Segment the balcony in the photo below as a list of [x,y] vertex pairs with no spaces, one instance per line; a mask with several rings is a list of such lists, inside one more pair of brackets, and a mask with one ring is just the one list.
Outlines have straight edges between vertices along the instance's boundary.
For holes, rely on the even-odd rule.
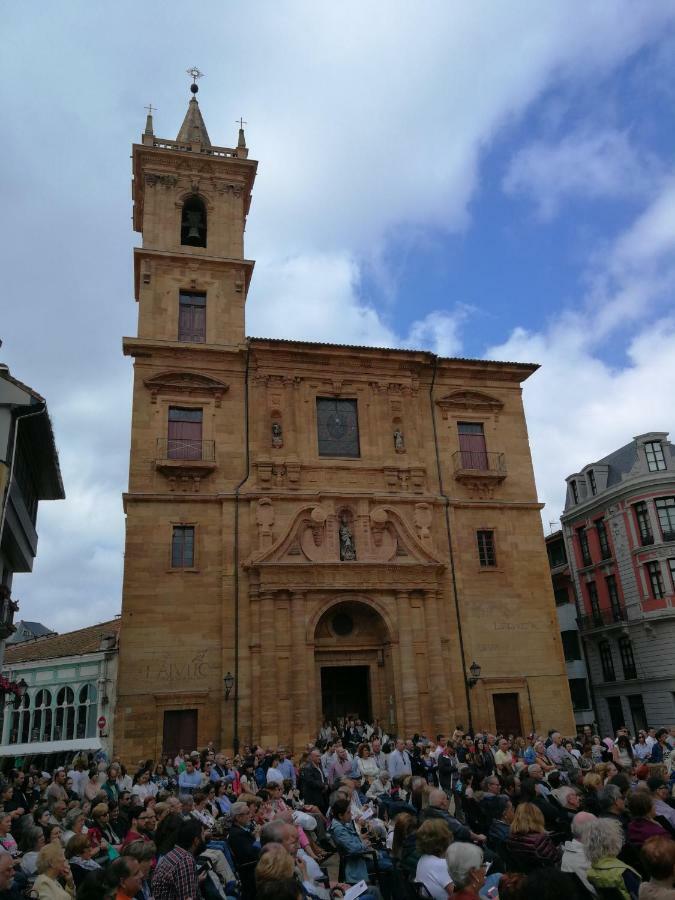
[[577,619],[580,631],[588,631],[592,630],[620,624],[627,622],[627,615],[625,609],[619,607],[612,609],[599,609],[588,615],[580,615]]
[[198,477],[209,474],[216,467],[215,450],[215,440],[176,439],[158,438],[156,444],[155,468],[171,477],[178,477],[189,476]]
[[453,461],[454,477],[460,481],[481,481],[489,483],[498,483],[504,480],[507,474],[505,454],[501,452],[490,452],[479,450],[460,450],[453,453]]

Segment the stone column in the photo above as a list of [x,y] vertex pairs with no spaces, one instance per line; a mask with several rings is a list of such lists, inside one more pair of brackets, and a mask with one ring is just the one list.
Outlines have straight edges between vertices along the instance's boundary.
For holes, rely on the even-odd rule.
[[254,735],[253,738],[264,746],[277,746],[277,722],[275,692],[274,687],[276,683],[276,654],[274,620],[274,591],[260,591],[260,639],[261,683],[265,683],[266,689],[259,692],[261,732],[258,736]]
[[425,618],[428,655],[428,664],[432,704],[432,713],[435,733],[446,732],[450,724],[450,718],[449,709],[454,707],[451,682],[450,660],[444,661],[441,642],[441,622],[439,618],[439,606],[436,590],[427,590],[425,594]]
[[313,665],[313,660],[308,660],[306,644],[306,605],[304,592],[292,592],[291,598],[291,690],[293,743],[295,747],[302,747],[308,742],[312,724],[313,712],[312,708],[313,698],[308,691],[308,664]]
[[418,689],[415,658],[413,645],[412,624],[409,596],[408,591],[396,591],[397,614],[399,630],[400,683],[403,702],[404,722],[398,724],[399,733],[407,735],[417,726],[419,717],[418,712]]

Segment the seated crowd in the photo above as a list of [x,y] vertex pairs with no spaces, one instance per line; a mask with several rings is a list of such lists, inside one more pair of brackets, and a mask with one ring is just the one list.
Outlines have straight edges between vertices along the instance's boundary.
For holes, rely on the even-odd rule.
[[143,760],[131,775],[119,760],[94,764],[78,755],[69,767],[47,773],[32,765],[10,771],[0,786],[0,900],[73,900],[200,900],[299,900],[305,898],[357,897],[402,900],[413,897],[520,900],[582,900],[593,897],[621,900],[675,900],[675,729],[642,732],[633,740],[626,730],[602,740],[590,730],[567,740],[560,734],[520,736],[465,733],[459,725],[451,735],[400,737],[387,735],[378,725],[352,721],[324,724],[315,742],[297,756],[282,747],[245,746],[233,757],[208,749],[178,754],[158,764]]

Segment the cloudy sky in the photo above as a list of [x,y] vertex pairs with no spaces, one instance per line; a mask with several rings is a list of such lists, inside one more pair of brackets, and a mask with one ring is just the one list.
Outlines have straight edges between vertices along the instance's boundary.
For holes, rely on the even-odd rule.
[[205,74],[198,97],[214,144],[233,145],[239,115],[247,119],[247,142],[260,166],[247,233],[247,256],[258,260],[248,304],[248,334],[431,349],[437,353],[541,362],[542,368],[527,384],[525,398],[544,523],[560,515],[564,476],[647,430],[672,429],[675,354],[675,2],[565,0],[322,2],[125,0],[39,3],[30,1],[1,5],[4,138],[1,169],[3,278],[0,358],[48,399],[60,453],[68,500],[41,506],[40,549],[33,574],[14,581],[22,618],[41,620],[60,631],[101,620],[120,608],[123,537],[121,494],[127,482],[131,365],[121,354],[121,337],[135,332],[131,246],[130,145],[143,131],[146,103],[156,105],[155,133],[175,138],[190,95],[185,69],[196,64]]

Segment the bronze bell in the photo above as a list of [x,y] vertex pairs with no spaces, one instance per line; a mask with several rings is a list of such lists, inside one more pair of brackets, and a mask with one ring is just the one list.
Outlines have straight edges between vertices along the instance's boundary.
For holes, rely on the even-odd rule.
[[200,233],[201,229],[201,214],[197,211],[188,211],[187,216],[189,229],[188,234],[188,238],[194,238],[199,239],[201,235]]

